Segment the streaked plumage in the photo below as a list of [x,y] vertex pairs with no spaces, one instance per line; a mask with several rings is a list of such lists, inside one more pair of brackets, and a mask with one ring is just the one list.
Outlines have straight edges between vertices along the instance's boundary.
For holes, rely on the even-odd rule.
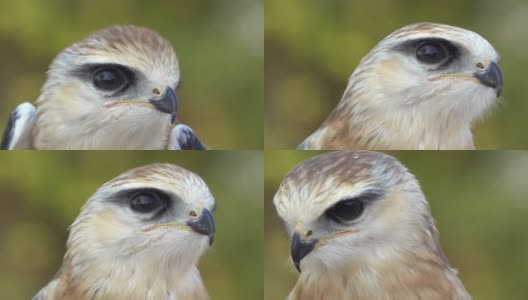
[[[419,23],[401,28],[388,36],[376,45],[362,60],[351,76],[341,101],[317,130],[300,144],[298,149],[380,149],[474,149],[471,128],[472,124],[490,110],[500,93],[502,86],[502,75],[498,66],[499,56],[491,44],[478,34],[464,29],[441,24]],[[431,55],[434,48],[445,55],[445,60],[433,61]]]
[[[186,141],[181,144],[170,136],[188,136],[192,133],[192,138],[199,141],[190,127],[177,127],[175,118],[178,107],[177,98],[175,93],[180,81],[180,71],[177,57],[170,43],[152,30],[135,26],[114,26],[96,32],[85,39],[72,45],[59,54],[50,67],[47,80],[37,101],[36,109],[29,103],[22,104],[13,113],[4,134],[2,149],[187,149],[184,145],[196,145],[196,149],[204,149],[203,144]],[[16,132],[30,132],[30,135],[17,135]]]
[[457,271],[451,267],[439,243],[438,233],[427,202],[414,176],[400,163],[392,157],[381,153],[362,151],[340,151],[315,156],[299,164],[286,175],[274,198],[274,205],[292,239],[291,254],[295,266],[300,272],[299,278],[289,297],[290,300],[311,299],[330,299],[409,300],[416,299],[441,300],[450,299],[454,300],[471,299],[457,276]]
[[71,226],[66,251],[61,268],[52,281],[35,296],[33,300],[101,300],[111,299],[142,300],[209,299],[197,268],[198,259],[212,243],[215,229],[211,212],[214,208],[214,200],[207,186],[199,176],[178,166],[167,164],[153,164],[134,169],[124,173],[101,186],[82,208],[79,215]]

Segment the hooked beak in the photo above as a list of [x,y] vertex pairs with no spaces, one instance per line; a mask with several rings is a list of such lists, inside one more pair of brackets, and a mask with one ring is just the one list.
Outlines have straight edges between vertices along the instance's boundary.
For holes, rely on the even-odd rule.
[[161,96],[154,98],[150,99],[149,101],[156,109],[160,111],[171,115],[171,123],[174,125],[176,119],[176,115],[178,108],[178,102],[177,97],[175,91],[171,87],[167,86]]
[[295,266],[298,272],[301,272],[300,265],[301,260],[312,251],[315,247],[318,241],[317,239],[308,240],[302,239],[299,233],[295,232],[292,239],[291,246],[291,256]]
[[186,225],[190,227],[194,232],[204,235],[207,235],[209,238],[209,245],[212,245],[214,239],[215,229],[215,224],[214,219],[212,215],[208,210],[204,208],[198,218],[191,220],[186,222]]
[[497,97],[499,97],[501,93],[503,81],[502,77],[502,73],[499,67],[495,62],[491,61],[487,69],[481,72],[476,72],[472,75],[477,79],[478,79],[480,83],[486,86],[496,89]]

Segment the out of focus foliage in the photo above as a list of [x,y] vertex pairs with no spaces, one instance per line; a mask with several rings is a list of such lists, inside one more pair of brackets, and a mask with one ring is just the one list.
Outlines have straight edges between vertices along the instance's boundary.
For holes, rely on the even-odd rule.
[[478,124],[475,129],[475,144],[478,149],[528,149],[528,135],[524,132],[528,125],[528,102],[525,98],[528,92],[525,75],[528,64],[528,30],[528,2],[521,0],[498,1],[490,0],[455,0],[433,1],[411,0],[383,0],[361,1],[339,0],[328,1],[310,0],[265,0],[265,108],[266,112],[265,147],[272,149],[292,149],[317,128],[339,101],[346,86],[347,80],[361,59],[384,37],[395,30],[406,25],[424,21],[450,24],[474,31],[488,39],[502,56],[501,65],[504,77],[503,92],[499,104],[485,121]]
[[[517,151],[468,151],[460,152],[405,151],[401,152],[387,152],[400,160],[418,179],[429,202],[440,233],[441,243],[452,265],[459,270],[461,279],[474,299],[489,300],[501,299],[518,300],[526,299],[528,288],[526,281],[528,274],[528,236],[526,232],[528,225],[528,186],[525,181],[528,176],[528,153]],[[284,299],[296,282],[297,273],[289,261],[289,239],[273,206],[272,199],[282,179],[290,169],[302,161],[317,154],[313,151],[268,151],[265,155],[265,236],[264,266],[265,299]]]
[[44,152],[5,152],[0,155],[0,287],[2,294],[0,298],[14,300],[30,299],[42,287],[50,281],[62,262],[68,227],[79,213],[80,208],[99,186],[121,173],[132,168],[155,162],[168,162],[184,167],[198,174],[208,185],[216,201],[215,217],[217,230],[213,246],[200,261],[199,267],[206,286],[213,299],[261,299],[263,295],[263,161],[262,152],[253,151],[176,152],[107,152],[103,151],[81,152]]
[[179,59],[183,81],[179,90],[180,108],[179,119],[191,126],[208,146],[215,149],[261,149],[263,145],[263,116],[262,112],[263,94],[263,0],[232,0],[228,1],[208,0],[156,0],[152,1],[134,0],[46,0],[21,0],[13,1],[1,0],[0,19],[0,109],[0,127],[3,129],[11,111],[22,101],[35,101],[45,80],[45,72],[52,59],[66,47],[99,29],[116,24],[133,24],[147,27],[157,31],[172,43]]

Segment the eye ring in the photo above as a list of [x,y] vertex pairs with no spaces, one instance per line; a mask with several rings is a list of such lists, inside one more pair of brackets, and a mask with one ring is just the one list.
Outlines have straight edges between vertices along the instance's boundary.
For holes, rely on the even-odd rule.
[[125,71],[119,68],[115,67],[110,67],[106,66],[98,69],[93,72],[92,79],[93,84],[98,90],[110,92],[121,92],[125,90],[129,86],[130,82],[127,75]]
[[339,202],[325,212],[326,217],[338,223],[343,224],[347,224],[357,219],[362,215],[364,211],[365,205],[363,201],[357,198],[353,198],[351,199],[347,199]]
[[135,194],[130,198],[129,203],[131,209],[136,212],[144,214],[147,213],[151,213],[160,209],[164,207],[165,205],[164,201],[155,193],[149,192],[140,192]]
[[415,53],[417,60],[423,63],[428,64],[436,64],[440,65],[450,58],[450,54],[447,48],[443,43],[436,41],[426,41],[417,45]]

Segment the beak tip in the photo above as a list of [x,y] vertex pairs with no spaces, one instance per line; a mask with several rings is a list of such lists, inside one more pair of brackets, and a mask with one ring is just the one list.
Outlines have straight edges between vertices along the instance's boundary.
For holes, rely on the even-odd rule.
[[200,215],[197,219],[187,221],[187,225],[195,232],[202,235],[206,235],[209,241],[209,245],[212,245],[214,239],[215,229],[215,224],[214,219],[212,215],[205,207]]
[[303,258],[311,252],[315,247],[318,242],[318,239],[308,240],[308,241],[301,238],[300,234],[297,232],[295,232],[292,238],[291,251],[291,256],[294,263],[295,267],[300,274],[301,271],[300,264]]
[[300,263],[300,262],[294,262],[295,267],[299,274],[300,272],[301,274]]
[[178,110],[178,100],[175,91],[170,87],[166,87],[165,91],[164,91],[160,97],[153,98],[148,101],[158,110],[164,113],[170,114],[173,116],[171,120],[175,120],[175,115]]
[[493,61],[491,61],[487,69],[482,72],[478,72],[474,73],[474,77],[482,84],[489,87],[494,88],[496,91],[497,99],[500,95],[502,90],[502,86],[503,82],[502,73],[498,65]]

